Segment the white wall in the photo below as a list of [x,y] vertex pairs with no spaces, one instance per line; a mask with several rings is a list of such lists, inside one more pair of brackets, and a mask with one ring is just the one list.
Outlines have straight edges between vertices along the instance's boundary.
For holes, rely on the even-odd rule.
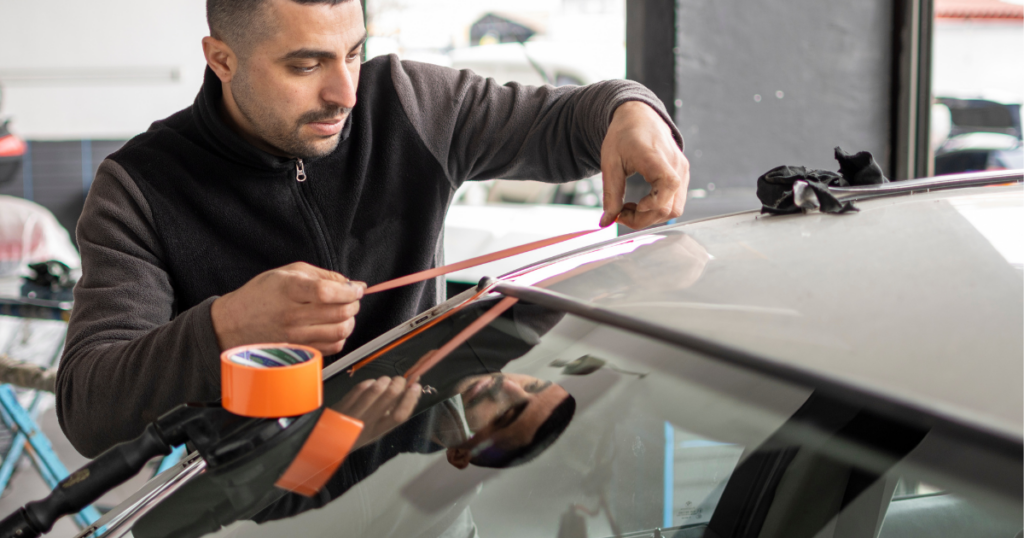
[[[0,86],[3,90],[0,117],[13,117],[12,128],[21,136],[35,140],[124,139],[147,129],[149,124],[191,104],[199,88],[205,64],[199,40],[208,33],[205,21],[205,0],[113,0],[91,1],[57,0],[0,0]],[[615,64],[614,72],[622,71],[621,49],[624,42],[624,0],[370,0],[371,32],[395,40],[395,51],[416,59],[448,61],[444,49],[467,44],[469,25],[487,11],[522,14],[543,21],[548,38],[588,48],[588,61],[601,57],[592,46],[606,43],[618,53],[605,62]]]
[[947,97],[981,97],[1003,102],[1024,103],[1024,25],[1018,22],[972,21],[940,21],[935,25],[933,59],[933,95]]
[[123,139],[145,130],[149,124],[191,104],[201,84],[205,64],[199,39],[207,34],[204,0],[104,0],[100,2],[65,0],[0,0],[0,84],[3,88],[3,100],[0,117],[13,117],[12,127],[19,135],[31,139]]

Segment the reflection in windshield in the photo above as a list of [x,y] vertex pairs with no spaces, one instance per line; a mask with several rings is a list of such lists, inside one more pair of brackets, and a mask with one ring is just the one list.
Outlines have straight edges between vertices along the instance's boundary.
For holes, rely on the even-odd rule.
[[[301,446],[304,435],[297,435],[260,457],[214,469],[185,487],[176,497],[147,514],[133,530],[135,537],[198,536],[242,518],[261,522],[290,517],[328,504],[401,453],[445,453],[448,465],[460,470],[468,467],[509,468],[528,462],[549,447],[567,427],[575,412],[575,399],[560,385],[528,375],[502,371],[509,362],[527,353],[565,314],[537,306],[520,304],[507,311],[419,378],[423,390],[411,419],[375,439],[359,440],[362,447],[350,454],[320,492],[312,497],[288,493],[269,487]],[[366,389],[365,381],[403,375],[418,361],[465,328],[495,303],[486,299],[473,304],[355,372],[332,377],[325,384],[325,404],[341,411],[358,407],[360,402],[345,398],[354,388]],[[364,390],[364,397],[378,397]]]
[[[915,464],[916,453],[948,443],[927,428],[901,422],[801,387],[709,359],[656,340],[520,301],[420,378],[424,388],[411,419],[350,454],[324,488],[311,498],[273,488],[273,483],[303,444],[301,430],[245,460],[211,469],[144,516],[132,529],[136,537],[217,535],[234,536],[330,535],[427,538],[485,536],[489,538],[655,536],[678,538],[723,536],[810,537],[830,525],[856,530],[861,521],[883,521],[893,529],[919,520],[927,510],[977,507],[1004,526],[1019,526],[1019,503],[989,514],[986,501],[951,478]],[[336,407],[357,384],[380,377],[400,375],[465,328],[495,304],[494,299],[477,302],[389,351],[353,375],[337,374],[325,383],[326,404]],[[886,515],[899,476],[963,495],[956,503],[940,500],[901,501]],[[841,535],[875,537],[877,526],[872,531]]]

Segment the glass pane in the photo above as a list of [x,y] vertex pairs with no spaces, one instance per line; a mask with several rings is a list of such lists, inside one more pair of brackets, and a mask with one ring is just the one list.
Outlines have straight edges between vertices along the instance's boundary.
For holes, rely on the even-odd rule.
[[[761,530],[755,536],[810,538],[826,528],[849,529],[835,536],[872,537],[885,516],[899,522],[915,516],[885,515],[899,476],[905,477],[900,503],[932,497],[919,484],[950,492],[999,521],[1020,521],[1019,503],[936,470],[934,461],[916,456],[918,448],[937,447],[927,426],[911,424],[811,390],[728,365],[651,338],[519,301],[452,351],[419,378],[425,389],[412,419],[350,454],[318,494],[310,498],[275,488],[274,483],[298,452],[311,425],[296,419],[282,438],[256,454],[208,470],[140,519],[131,530],[136,537],[199,536],[219,531],[221,536],[325,535],[343,529],[346,535],[385,537],[487,536],[492,537],[733,536],[738,527]],[[363,367],[334,375],[325,382],[325,403],[340,410],[361,381],[405,373],[437,357],[446,344],[498,304],[498,298],[476,302],[397,344]]]
[[[211,471],[173,495],[134,526],[133,536],[203,535],[225,525],[242,535],[316,534],[330,528],[344,528],[352,536],[457,536],[474,527],[485,536],[556,536],[563,528],[583,528],[587,536],[612,536],[669,527],[702,528],[711,520],[726,483],[747,448],[759,446],[806,400],[810,391],[709,361],[660,342],[541,307],[519,303],[421,377],[426,391],[414,418],[375,443],[350,454],[323,491],[313,499],[275,489],[272,484],[298,449],[297,443],[285,443],[254,460]],[[476,304],[408,340],[350,376],[342,372],[325,382],[325,402],[335,405],[360,381],[403,372],[464,328],[496,302],[492,300]],[[474,439],[483,441],[460,453]],[[568,399],[575,410],[564,414]]]
[[914,494],[900,495],[900,487],[906,482],[902,479],[885,513],[878,538],[897,538],[923,536],[1004,537],[1009,538],[1019,536],[1022,528],[1020,519],[995,510],[976,500],[969,500],[957,495],[931,489],[922,484],[913,484],[919,487]]
[[893,500],[930,495],[940,494],[945,492],[938,488],[929,484],[903,478],[900,478],[893,493]]
[[1024,168],[1024,153],[1021,146],[1021,105],[1024,101],[1024,55],[1021,43],[1024,38],[1024,4],[1011,0],[936,0],[933,48],[932,91],[935,98],[931,118],[931,143],[934,156],[934,174],[939,175],[973,171]]

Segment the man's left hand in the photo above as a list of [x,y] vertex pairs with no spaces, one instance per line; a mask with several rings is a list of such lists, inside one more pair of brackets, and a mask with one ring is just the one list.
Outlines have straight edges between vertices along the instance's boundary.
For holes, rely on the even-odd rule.
[[[620,105],[615,111],[601,148],[601,164],[604,190],[602,227],[610,225],[618,216],[618,222],[636,230],[679,217],[683,212],[689,180],[689,164],[673,137],[671,130],[661,116],[649,106],[641,102],[632,101]],[[624,203],[626,177],[639,172],[651,186],[651,192],[636,203]]]

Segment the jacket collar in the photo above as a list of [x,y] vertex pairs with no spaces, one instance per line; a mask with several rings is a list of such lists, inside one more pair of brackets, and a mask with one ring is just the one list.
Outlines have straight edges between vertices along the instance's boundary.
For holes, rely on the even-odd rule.
[[[295,159],[273,155],[254,146],[245,140],[225,123],[220,114],[223,98],[222,82],[208,65],[205,71],[203,84],[193,104],[195,121],[204,139],[224,158],[248,167],[269,170],[289,169],[295,167]],[[352,114],[350,114],[340,134],[340,142],[344,141],[349,137],[352,126]]]

